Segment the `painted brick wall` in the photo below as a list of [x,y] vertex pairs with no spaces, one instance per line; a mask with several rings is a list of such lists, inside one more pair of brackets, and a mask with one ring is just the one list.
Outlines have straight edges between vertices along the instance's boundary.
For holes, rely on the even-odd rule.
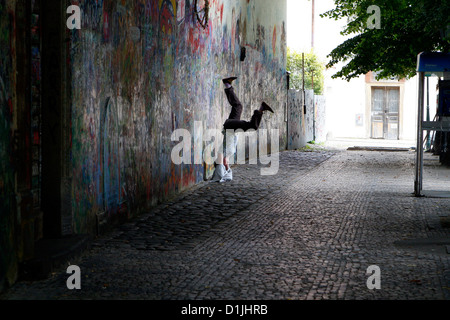
[[[103,211],[109,220],[124,208],[128,215],[137,213],[204,179],[204,165],[174,165],[171,160],[171,150],[178,143],[170,141],[174,129],[183,128],[191,132],[194,140],[200,138],[194,128],[194,121],[202,121],[203,129],[221,128],[230,111],[223,89],[221,78],[232,75],[239,76],[234,88],[245,106],[243,118],[250,118],[252,111],[264,100],[276,110],[276,114],[264,117],[261,128],[275,128],[280,130],[280,148],[286,145],[285,111],[287,99],[285,67],[286,63],[286,0],[210,0],[209,24],[206,30],[200,27],[193,12],[194,0],[132,0],[128,1],[110,0],[82,0],[71,2],[80,6],[82,14],[82,29],[72,31],[70,53],[72,80],[71,92],[72,134],[71,164],[73,168],[72,197],[73,228],[76,233],[90,231],[96,214]],[[246,49],[246,60],[240,61],[241,47]]]
[[13,142],[12,135],[14,104],[13,100],[14,84],[15,79],[13,69],[13,63],[15,46],[14,35],[14,21],[15,11],[13,5],[15,1],[0,0],[0,291],[9,284],[15,281],[16,275],[15,264],[17,260],[14,244],[15,237],[14,230],[15,220],[14,211],[15,207],[14,194],[15,190],[13,156]]
[[326,141],[326,124],[325,119],[326,101],[324,96],[314,95],[313,90],[306,90],[305,95],[306,115],[304,111],[303,96],[302,91],[291,89],[288,94],[288,149],[291,150],[302,148],[309,142],[313,140],[317,142],[322,142]]

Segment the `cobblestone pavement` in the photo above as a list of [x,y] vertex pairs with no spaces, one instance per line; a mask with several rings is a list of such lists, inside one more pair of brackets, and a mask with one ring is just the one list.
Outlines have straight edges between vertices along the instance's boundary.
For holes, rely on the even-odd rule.
[[[81,290],[67,290],[66,283],[68,276],[64,267],[45,281],[18,283],[4,295],[2,299],[154,299],[173,300],[196,299],[235,300],[369,299],[450,299],[450,255],[447,251],[450,243],[450,231],[447,220],[450,216],[450,199],[413,197],[414,152],[371,152],[361,151],[321,150],[313,152],[286,151],[280,154],[280,170],[276,176],[261,176],[259,165],[243,165],[233,168],[234,180],[229,183],[202,183],[173,200],[95,240],[90,251],[71,263],[81,267]],[[367,286],[367,268],[372,265],[379,266],[381,273],[381,289],[369,290]],[[434,170],[432,159],[425,168],[430,174]],[[450,180],[444,177],[439,187]]]

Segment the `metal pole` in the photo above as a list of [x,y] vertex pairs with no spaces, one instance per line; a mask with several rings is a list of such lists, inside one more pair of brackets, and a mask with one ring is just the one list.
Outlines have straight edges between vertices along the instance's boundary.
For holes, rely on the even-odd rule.
[[[429,95],[429,77],[427,77],[427,118],[426,116],[427,121],[430,121],[430,112]],[[428,129],[427,134],[427,138],[426,149],[427,151],[430,150],[431,144],[431,139],[430,132]]]
[[306,113],[306,102],[305,83],[305,75],[304,58],[304,53],[302,53],[302,83],[303,101],[303,111],[305,115]]
[[423,132],[422,127],[424,108],[424,72],[419,72],[419,83],[418,88],[419,92],[418,97],[418,115],[417,140],[416,157],[415,180],[415,197],[421,196],[422,185],[423,163]]
[[311,43],[311,47],[313,50],[314,46],[314,35],[315,29],[314,31],[315,23],[315,0],[312,0],[312,26]]
[[315,103],[314,82],[314,71],[312,71],[312,87],[313,91],[312,95],[313,97],[313,103],[312,107],[313,113],[313,141],[315,141],[315,114],[316,110],[315,107]]
[[287,82],[286,105],[286,112],[285,116],[286,126],[286,135],[287,133],[286,140],[286,150],[289,150],[289,99],[290,81],[290,73],[291,72],[287,71]]

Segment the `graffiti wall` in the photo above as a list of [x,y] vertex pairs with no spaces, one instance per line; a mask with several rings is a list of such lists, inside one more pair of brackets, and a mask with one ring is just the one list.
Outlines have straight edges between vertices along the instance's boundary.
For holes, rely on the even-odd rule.
[[293,150],[298,149],[306,145],[307,141],[306,140],[306,121],[304,111],[303,96],[302,91],[294,90],[289,90],[288,97],[288,138],[288,149]]
[[71,31],[70,61],[72,70],[72,145],[71,164],[73,168],[72,202],[74,232],[88,232],[94,215],[102,212],[110,219],[124,210],[128,216],[136,214],[176,193],[203,180],[205,176],[205,166],[200,164],[174,165],[171,160],[171,150],[178,143],[170,141],[174,129],[185,128],[193,135],[192,144],[200,138],[201,130],[195,130],[194,122],[201,121],[204,129],[221,128],[230,111],[223,89],[222,78],[232,75],[239,77],[235,85],[236,91],[245,107],[242,117],[250,119],[253,110],[264,100],[276,110],[275,114],[264,117],[261,127],[280,129],[280,146],[286,146],[285,110],[287,99],[285,67],[286,63],[286,0],[210,0],[208,25],[204,28],[199,24],[196,13],[204,6],[204,0],[80,0],[71,2],[81,8],[82,27]]
[[14,193],[15,189],[14,178],[14,171],[12,155],[13,145],[12,133],[13,119],[13,91],[14,85],[13,68],[14,42],[14,11],[12,7],[12,1],[0,0],[0,290],[9,283],[13,281],[14,276],[10,272],[15,269],[10,267],[16,262],[14,248]]
[[303,102],[303,95],[302,91],[290,89],[288,93],[288,147],[289,150],[299,149],[305,146],[309,141],[322,142],[326,141],[326,123],[325,121],[326,101],[324,96],[314,95],[313,90],[305,90],[305,105]]
[[315,120],[315,142],[324,142],[327,140],[326,111],[326,101],[325,96],[321,95],[317,95],[314,97],[315,113],[316,111],[314,122]]

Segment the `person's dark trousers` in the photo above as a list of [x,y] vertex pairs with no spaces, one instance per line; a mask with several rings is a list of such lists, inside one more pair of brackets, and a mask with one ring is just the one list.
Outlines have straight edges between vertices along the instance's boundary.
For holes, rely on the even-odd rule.
[[232,108],[231,112],[224,124],[224,130],[231,129],[236,130],[241,129],[244,131],[251,129],[258,130],[262,117],[262,112],[258,110],[254,110],[253,116],[250,121],[240,120],[243,108],[241,103],[235,93],[233,87],[229,87],[231,88],[225,89],[226,96]]

